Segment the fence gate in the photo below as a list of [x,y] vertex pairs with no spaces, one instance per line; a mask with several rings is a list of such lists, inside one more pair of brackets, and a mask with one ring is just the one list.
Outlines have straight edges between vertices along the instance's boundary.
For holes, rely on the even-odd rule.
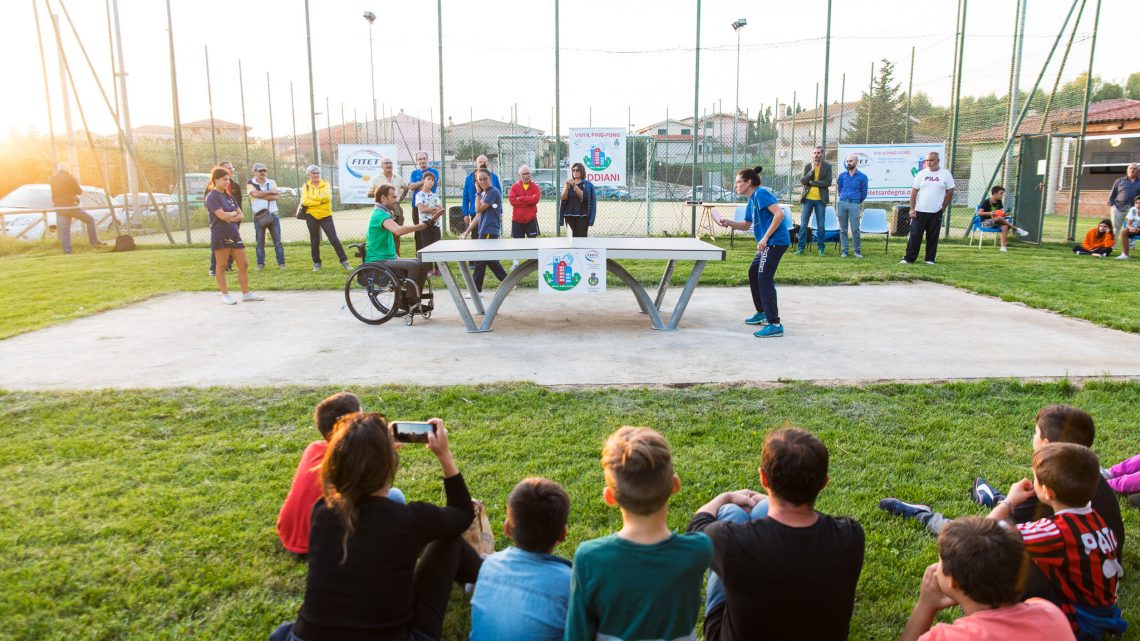
[[1028,236],[1025,240],[1029,242],[1040,243],[1042,238],[1045,195],[1045,189],[1050,188],[1047,184],[1047,172],[1049,140],[1049,135],[1022,135],[1020,140],[1019,175],[1016,198],[1017,209],[1016,214],[1017,225],[1028,232]]

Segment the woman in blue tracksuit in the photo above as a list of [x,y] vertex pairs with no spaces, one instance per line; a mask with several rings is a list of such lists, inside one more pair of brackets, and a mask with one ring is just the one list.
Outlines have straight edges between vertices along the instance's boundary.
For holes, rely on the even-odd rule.
[[738,222],[725,219],[720,220],[721,226],[743,231],[752,228],[757,244],[757,253],[749,269],[749,283],[756,313],[744,321],[750,325],[765,325],[753,335],[759,337],[780,337],[784,331],[778,311],[776,290],[773,279],[781,259],[790,245],[790,234],[783,224],[784,215],[773,193],[766,188],[760,187],[762,167],[758,166],[751,169],[742,169],[737,174],[735,182],[736,193],[748,197],[745,220]]

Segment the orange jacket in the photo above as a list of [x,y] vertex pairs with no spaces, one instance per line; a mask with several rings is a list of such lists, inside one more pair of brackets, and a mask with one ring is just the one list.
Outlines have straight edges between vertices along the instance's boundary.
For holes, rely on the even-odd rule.
[[1112,248],[1115,244],[1115,238],[1111,231],[1098,238],[1097,228],[1094,227],[1087,232],[1082,246],[1087,251],[1103,248]]

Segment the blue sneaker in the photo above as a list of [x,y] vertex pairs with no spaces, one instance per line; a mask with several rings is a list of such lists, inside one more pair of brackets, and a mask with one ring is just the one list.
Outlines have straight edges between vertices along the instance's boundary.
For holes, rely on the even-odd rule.
[[906,518],[912,518],[921,522],[925,523],[933,513],[928,505],[907,503],[893,497],[882,499],[879,503],[879,508],[892,514]]
[[749,325],[762,325],[767,324],[766,317],[763,312],[758,312],[744,321]]
[[992,509],[1000,502],[1006,498],[1005,495],[996,490],[982,478],[978,476],[974,483],[971,495],[972,500],[978,504]]
[[784,330],[781,324],[769,324],[753,334],[756,337],[774,337],[783,336]]

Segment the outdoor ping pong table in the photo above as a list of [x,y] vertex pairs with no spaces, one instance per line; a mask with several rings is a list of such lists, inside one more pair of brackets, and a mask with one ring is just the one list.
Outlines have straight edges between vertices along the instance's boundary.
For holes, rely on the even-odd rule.
[[[620,279],[632,291],[642,312],[648,315],[654,329],[666,331],[676,330],[707,261],[724,261],[726,251],[715,245],[692,238],[577,238],[558,237],[554,238],[453,240],[439,241],[416,252],[421,261],[436,263],[468,332],[488,332],[504,300],[523,278],[537,271],[540,250],[602,249],[606,251],[606,270]],[[480,294],[476,291],[470,267],[474,261],[519,260],[519,264],[499,286],[489,305],[485,307]],[[654,298],[617,261],[624,259],[667,261]],[[667,321],[662,320],[661,307],[677,262],[694,260],[694,267]],[[482,324],[477,325],[451,270],[451,262],[458,265],[476,313],[484,316]]]

